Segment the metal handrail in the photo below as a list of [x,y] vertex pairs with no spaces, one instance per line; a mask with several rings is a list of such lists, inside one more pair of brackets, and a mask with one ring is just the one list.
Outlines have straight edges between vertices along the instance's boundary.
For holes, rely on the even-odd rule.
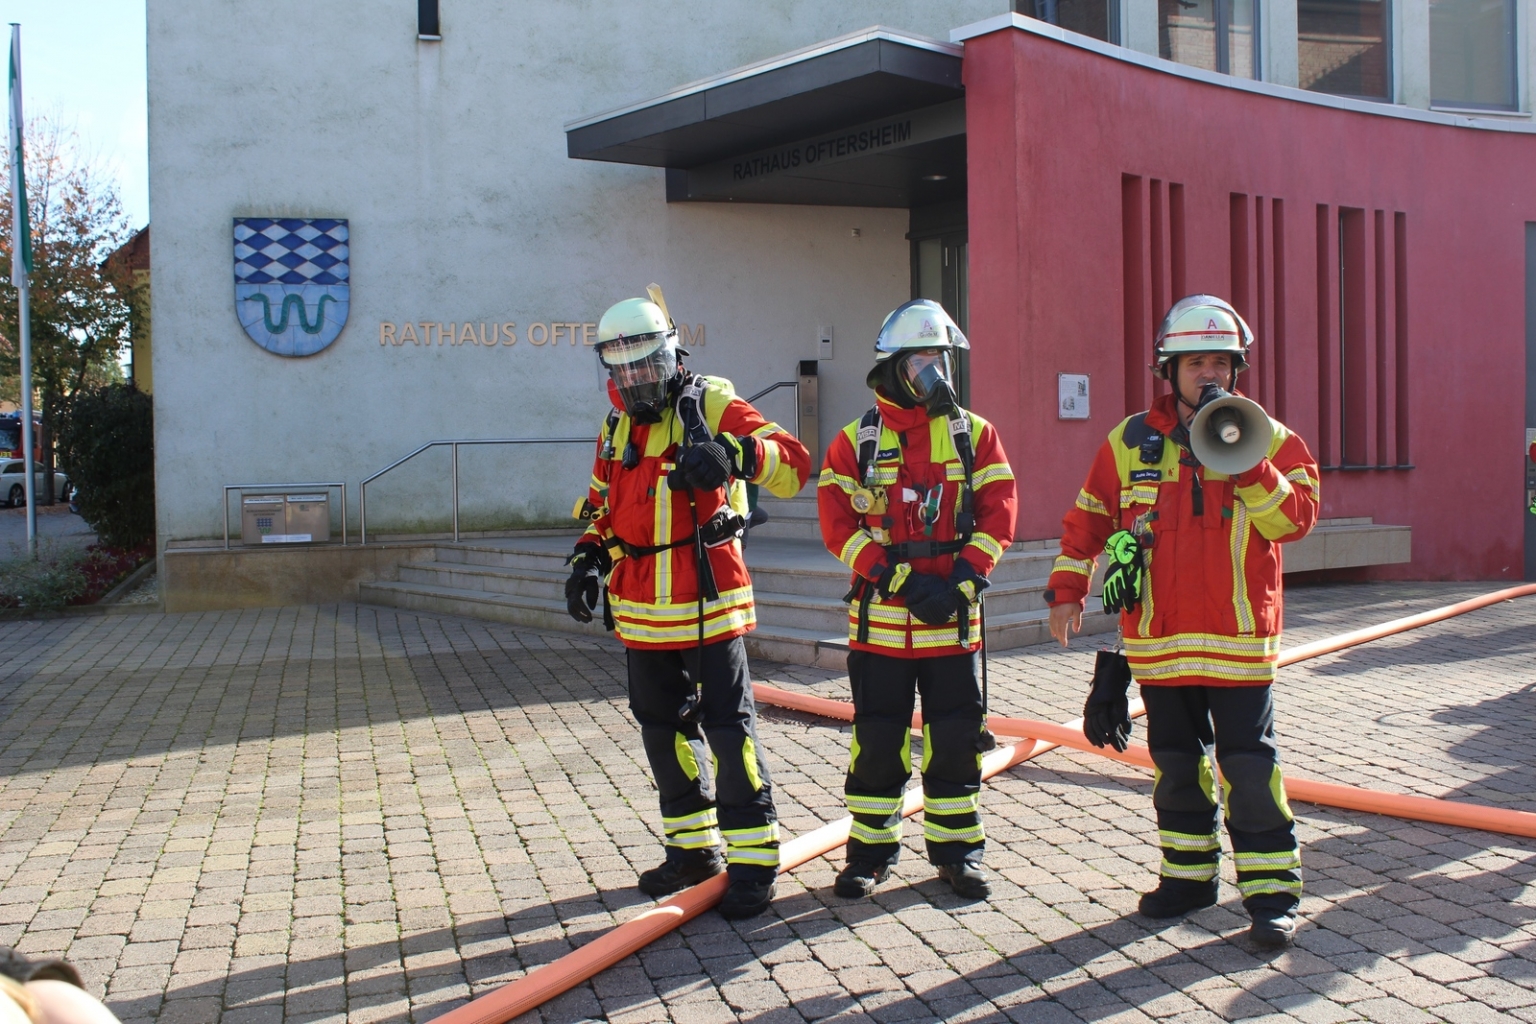
[[575,443],[591,445],[595,443],[595,437],[565,437],[559,438],[454,439],[435,440],[428,442],[407,455],[366,478],[360,483],[360,544],[367,545],[366,510],[366,488],[368,484],[420,454],[434,447],[452,446],[452,515],[453,539],[456,544],[459,540],[459,447],[463,445],[534,444],[556,444]]
[[345,482],[302,482],[298,483],[274,483],[226,484],[223,488],[224,518],[224,550],[230,550],[229,509],[229,495],[231,490],[297,491],[306,490],[340,488],[341,503],[342,545],[347,546],[347,486]]
[[779,388],[786,387],[791,387],[795,389],[796,395],[797,409],[798,407],[799,393],[799,380],[793,381],[783,381],[772,384],[744,400],[750,404]]

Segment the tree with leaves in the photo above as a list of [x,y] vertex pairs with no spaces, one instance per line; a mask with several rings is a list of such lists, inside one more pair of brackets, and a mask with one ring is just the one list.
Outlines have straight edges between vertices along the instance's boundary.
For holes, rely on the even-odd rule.
[[[116,185],[82,149],[78,136],[46,118],[35,118],[26,128],[26,172],[34,264],[30,279],[33,388],[42,418],[43,504],[55,501],[53,438],[67,397],[82,389],[122,379],[118,358],[130,331],[132,282],[119,272],[103,269],[107,258],[130,234]],[[18,294],[10,282],[12,245],[10,216],[0,217],[0,379],[0,384],[19,389]],[[7,181],[10,173],[8,153],[3,163]],[[19,392],[0,396],[19,401]]]

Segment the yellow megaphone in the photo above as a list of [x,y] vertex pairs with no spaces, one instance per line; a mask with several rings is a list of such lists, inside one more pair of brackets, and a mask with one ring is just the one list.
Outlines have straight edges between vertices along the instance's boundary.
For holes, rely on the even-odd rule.
[[1200,405],[1190,425],[1190,447],[1195,456],[1204,466],[1233,477],[1250,469],[1267,456],[1273,440],[1273,426],[1264,409],[1249,399],[1228,393],[1212,383],[1207,386]]

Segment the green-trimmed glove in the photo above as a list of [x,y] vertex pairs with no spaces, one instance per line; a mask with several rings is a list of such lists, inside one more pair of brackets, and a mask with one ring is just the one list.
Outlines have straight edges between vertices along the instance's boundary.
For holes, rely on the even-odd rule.
[[1104,610],[1108,613],[1120,611],[1130,612],[1136,608],[1140,600],[1144,568],[1142,545],[1131,531],[1119,530],[1107,539],[1105,550],[1110,559],[1103,586],[1102,599]]

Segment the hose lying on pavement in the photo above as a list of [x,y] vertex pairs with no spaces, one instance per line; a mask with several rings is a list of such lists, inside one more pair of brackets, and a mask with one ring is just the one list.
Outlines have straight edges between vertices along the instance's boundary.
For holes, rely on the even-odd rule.
[[[679,893],[576,950],[435,1019],[439,1024],[503,1024],[576,986],[719,903],[728,880],[722,875]],[[1438,799],[1387,793],[1310,780],[1287,778],[1287,792],[1293,798],[1316,804],[1536,838],[1536,814]],[[1146,747],[1133,744],[1124,754],[1091,746],[1083,735],[1081,718],[1062,724],[992,715],[988,723],[996,734],[1027,737],[983,755],[983,780],[1062,745],[1146,767],[1153,766]],[[1536,583],[1505,590],[1290,649],[1280,656],[1279,665],[1288,665],[1523,596],[1536,595]],[[780,873],[788,872],[845,844],[852,818],[843,817],[782,845]],[[754,683],[756,699],[763,704],[851,721],[853,705]],[[901,815],[910,817],[923,805],[920,788],[906,791]],[[1132,716],[1145,713],[1140,700],[1131,703]],[[921,715],[913,714],[913,728],[921,727]]]
[[[434,1024],[503,1024],[572,988],[716,905],[722,898],[729,883],[723,874],[676,894],[563,957],[434,1019]],[[781,845],[779,873],[783,874],[846,844],[852,817],[842,817]],[[1058,743],[1037,739],[1025,739],[1000,747],[982,756],[983,781],[1056,747]],[[905,792],[901,816],[909,817],[922,808],[922,790],[916,787]],[[1081,718],[1059,727],[1081,738]],[[798,700],[800,696],[754,684],[760,695],[764,690]],[[851,719],[852,705],[828,700],[829,705],[846,707]],[[1132,705],[1132,715],[1143,713],[1139,700]]]

